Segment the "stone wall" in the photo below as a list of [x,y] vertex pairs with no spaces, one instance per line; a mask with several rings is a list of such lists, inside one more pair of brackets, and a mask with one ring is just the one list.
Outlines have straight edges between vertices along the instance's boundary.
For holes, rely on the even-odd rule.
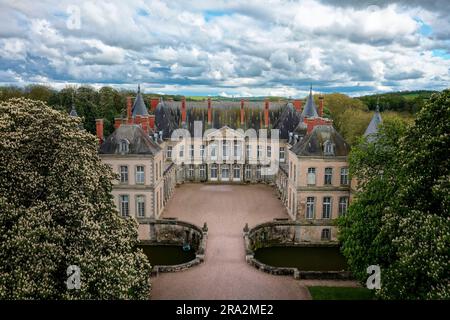
[[169,218],[155,220],[151,219],[140,221],[141,224],[149,226],[144,230],[148,230],[149,234],[147,240],[141,240],[141,244],[158,245],[181,245],[188,244],[195,250],[196,258],[193,260],[183,264],[178,265],[162,266],[158,265],[153,267],[152,273],[156,274],[159,272],[171,272],[183,270],[203,262],[206,249],[207,232],[207,228],[206,224],[201,228],[193,224],[175,219]]
[[292,275],[297,279],[338,279],[343,280],[352,279],[351,273],[347,271],[303,271],[296,268],[288,267],[278,267],[270,266],[259,261],[254,258],[254,252],[258,249],[273,246],[303,246],[301,247],[314,246],[327,247],[340,245],[337,241],[309,241],[302,231],[305,227],[310,228],[319,226],[312,226],[303,222],[275,219],[274,221],[260,224],[251,229],[246,226],[243,233],[246,253],[246,260],[248,264],[262,271],[276,275]]

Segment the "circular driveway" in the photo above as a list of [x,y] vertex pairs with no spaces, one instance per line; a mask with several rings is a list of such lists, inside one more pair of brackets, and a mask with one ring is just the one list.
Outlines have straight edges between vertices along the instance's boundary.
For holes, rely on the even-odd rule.
[[243,228],[247,222],[250,228],[256,224],[272,220],[274,218],[288,218],[287,214],[281,203],[276,196],[275,189],[265,185],[231,185],[185,184],[177,188],[173,197],[168,203],[162,216],[167,217],[176,217],[180,220],[191,222],[201,227],[205,221],[208,225],[208,234],[205,261],[201,264],[184,271],[173,273],[162,273],[151,279],[152,285],[151,299],[308,299],[310,295],[307,289],[291,276],[279,276],[271,275],[255,269],[246,263],[243,236]]

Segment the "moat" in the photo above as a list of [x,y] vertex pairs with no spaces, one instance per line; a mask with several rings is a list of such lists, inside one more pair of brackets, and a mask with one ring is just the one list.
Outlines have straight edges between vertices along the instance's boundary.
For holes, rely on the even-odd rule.
[[295,267],[302,271],[339,271],[347,269],[347,264],[338,247],[305,247],[293,246],[289,247],[275,246],[271,247],[261,248],[255,251],[255,259],[270,266],[279,267]]
[[138,247],[142,248],[152,266],[159,265],[176,265],[188,262],[195,259],[195,251],[191,248],[188,250],[184,250],[182,246],[172,245],[141,245]]

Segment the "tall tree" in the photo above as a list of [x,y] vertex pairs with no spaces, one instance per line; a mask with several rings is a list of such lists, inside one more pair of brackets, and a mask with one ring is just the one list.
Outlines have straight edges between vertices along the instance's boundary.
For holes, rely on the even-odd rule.
[[343,244],[343,251],[354,274],[362,281],[367,277],[366,267],[373,264],[381,266],[381,290],[377,291],[380,297],[392,299],[415,299],[450,298],[450,166],[448,152],[450,141],[450,90],[446,90],[433,96],[418,114],[414,124],[407,127],[404,133],[400,126],[385,126],[375,141],[370,143],[365,141],[353,150],[351,156],[351,170],[360,183],[358,192],[346,215],[339,220],[340,238]]
[[[150,266],[144,254],[137,247],[137,221],[119,217],[111,196],[113,173],[107,165],[103,164],[97,154],[98,143],[94,136],[79,128],[79,119],[70,118],[67,114],[52,109],[41,102],[23,99],[14,99],[0,103],[0,299],[135,299],[148,298],[150,289],[149,276]],[[81,286],[79,290],[67,290],[67,268],[72,265],[79,266],[81,273]]]

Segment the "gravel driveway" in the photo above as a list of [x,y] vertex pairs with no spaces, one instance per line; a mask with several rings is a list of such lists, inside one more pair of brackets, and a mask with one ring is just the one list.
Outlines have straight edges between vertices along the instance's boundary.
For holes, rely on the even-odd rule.
[[164,212],[164,217],[173,217],[196,224],[201,227],[205,221],[209,227],[205,261],[201,264],[185,271],[174,273],[164,273],[152,279],[152,299],[306,299],[310,298],[308,290],[291,276],[274,276],[255,269],[246,263],[242,232],[245,222],[251,227],[259,223],[269,221],[275,218],[288,218],[287,214],[281,203],[277,198],[273,188],[265,185],[225,185],[185,184],[177,188],[173,197],[169,202]]

